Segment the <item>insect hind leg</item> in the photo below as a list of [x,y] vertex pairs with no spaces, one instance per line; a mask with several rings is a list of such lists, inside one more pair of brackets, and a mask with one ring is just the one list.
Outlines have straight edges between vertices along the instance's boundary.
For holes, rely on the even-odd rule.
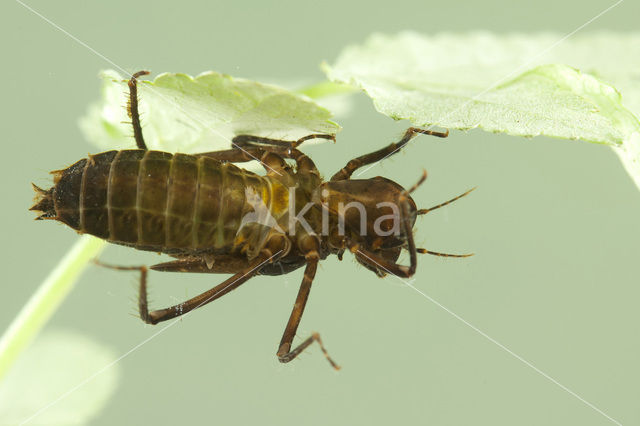
[[139,293],[138,300],[139,315],[144,322],[150,324],[155,324],[151,319],[148,309],[147,288],[147,282],[148,268],[145,266],[122,266],[104,263],[94,258],[94,263],[99,266],[115,270],[126,271],[140,271]]
[[[145,266],[120,266],[103,263],[97,260],[93,260],[97,265],[116,270],[127,271],[140,271],[139,297],[138,300],[140,317],[146,323],[151,324],[155,324],[178,317],[213,301],[235,289],[256,275],[260,267],[267,262],[265,255],[257,258],[251,263],[231,277],[215,287],[205,292],[186,301],[167,308],[150,311],[148,310],[147,289],[147,280],[148,268]],[[189,272],[189,263],[185,261],[185,266],[182,271]],[[194,272],[202,272],[200,269]]]

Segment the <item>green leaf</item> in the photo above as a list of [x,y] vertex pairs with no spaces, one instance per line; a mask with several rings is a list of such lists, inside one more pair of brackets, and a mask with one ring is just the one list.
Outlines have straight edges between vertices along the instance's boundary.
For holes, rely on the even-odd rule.
[[605,33],[579,34],[565,40],[562,35],[552,33],[499,35],[483,32],[426,36],[411,32],[405,32],[394,36],[373,35],[363,44],[345,48],[333,66],[325,65],[325,70],[331,81],[349,84],[365,91],[372,99],[377,110],[395,119],[407,119],[417,126],[435,125],[456,129],[480,128],[489,131],[529,137],[541,135],[609,144],[613,146],[640,189],[640,152],[638,141],[640,137],[640,80],[637,73],[640,68],[640,33],[626,34]]
[[[185,74],[166,73],[158,76],[153,82],[140,80],[139,88],[140,110],[145,140],[149,148],[171,152],[197,153],[231,148],[231,139],[237,134],[250,134],[285,139],[295,139],[311,133],[335,134],[341,127],[329,120],[330,113],[307,98],[281,88],[214,72],[207,72],[194,78]],[[103,149],[135,148],[131,126],[124,107],[127,101],[128,91],[125,79],[112,70],[100,73],[103,80],[102,100],[90,107],[88,112],[80,121],[80,126],[89,141]]]
[[346,48],[332,67],[326,67],[331,80],[350,84],[366,91],[380,112],[396,119],[408,119],[418,126],[436,125],[448,128],[469,129],[478,127],[490,131],[522,136],[543,135],[619,145],[631,133],[640,129],[637,118],[623,106],[620,94],[611,86],[593,76],[561,64],[540,65],[513,73],[522,64],[521,55],[510,53],[510,49],[519,49],[528,53],[536,50],[536,44],[542,52],[554,37],[546,36],[539,40],[534,37],[530,39],[493,36],[483,33],[427,37],[414,33],[403,33],[396,36],[373,35],[364,45]]
[[[120,364],[112,362],[118,357],[114,350],[91,338],[73,331],[55,330],[43,333],[28,349],[0,385],[0,424],[21,424],[72,425],[87,424],[100,412],[116,389],[121,376]],[[79,384],[83,387],[74,392]]]

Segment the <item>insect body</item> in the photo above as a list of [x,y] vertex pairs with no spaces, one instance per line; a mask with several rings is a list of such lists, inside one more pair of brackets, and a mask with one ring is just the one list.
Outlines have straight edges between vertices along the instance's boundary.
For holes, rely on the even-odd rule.
[[[332,254],[341,257],[346,250],[353,252],[358,262],[380,277],[388,273],[407,278],[415,273],[418,253],[463,257],[468,255],[447,255],[415,247],[412,230],[417,216],[451,203],[469,192],[429,209],[418,209],[409,194],[426,179],[426,173],[413,188],[406,190],[391,180],[380,177],[360,180],[350,179],[354,170],[393,155],[419,132],[446,138],[446,134],[410,127],[400,142],[350,161],[327,182],[322,180],[313,161],[298,149],[300,144],[311,138],[335,139],[333,135],[315,134],[291,142],[246,135],[235,136],[232,149],[191,155],[146,150],[137,108],[137,77],[148,72],[138,72],[130,80],[129,112],[138,149],[104,152],[81,160],[66,169],[54,172],[54,186],[47,190],[36,187],[36,203],[31,209],[42,213],[36,219],[56,219],[77,230],[117,243],[143,250],[167,253],[177,260],[152,266],[155,271],[227,273],[235,274],[209,291],[172,307],[149,312],[147,302],[147,269],[143,267],[114,267],[118,269],[140,269],[139,311],[143,321],[153,324],[182,315],[224,295],[258,274],[281,275],[305,266],[304,276],[294,307],[277,352],[280,362],[289,362],[314,341],[318,342],[330,363],[337,369],[316,332],[292,350],[292,343],[306,303],[319,261]],[[233,165],[259,158],[266,171],[264,177]],[[403,248],[409,252],[410,264],[406,266],[396,263]],[[297,166],[292,167],[286,160],[294,160]]]
[[286,195],[286,188],[280,183],[206,156],[197,156],[146,150],[123,150],[104,152],[79,161],[65,170],[54,172],[55,186],[47,191],[38,190],[43,198],[41,202],[50,206],[40,205],[34,208],[45,212],[38,219],[54,218],[83,233],[88,233],[107,240],[139,249],[179,255],[227,254],[233,250],[234,242],[241,236],[245,247],[251,242],[250,246],[260,247],[259,235],[247,234],[251,226],[244,226],[242,235],[237,235],[243,213],[251,209],[244,194],[248,190],[263,194],[271,205],[271,212],[277,212],[279,199]]

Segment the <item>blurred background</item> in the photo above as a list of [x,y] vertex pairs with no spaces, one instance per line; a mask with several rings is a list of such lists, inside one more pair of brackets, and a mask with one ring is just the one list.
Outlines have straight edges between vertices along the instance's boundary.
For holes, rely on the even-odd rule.
[[[378,279],[347,254],[342,262],[332,257],[321,264],[296,342],[319,330],[331,355],[344,367],[333,372],[316,345],[291,364],[281,365],[274,356],[302,277],[302,270],[282,277],[259,277],[130,351],[162,328],[143,324],[136,316],[137,274],[89,266],[72,293],[42,332],[81,335],[110,354],[69,384],[57,384],[57,377],[75,377],[79,371],[64,352],[33,359],[42,369],[35,386],[3,394],[8,398],[30,398],[40,384],[48,389],[43,406],[124,354],[128,354],[102,374],[115,376],[113,391],[98,411],[81,421],[95,425],[132,424],[293,424],[567,425],[606,425],[614,422],[506,351],[505,347],[620,423],[640,425],[640,322],[638,274],[640,194],[612,151],[604,146],[545,138],[525,139],[474,131],[454,131],[446,141],[420,136],[404,151],[367,172],[367,176],[383,175],[409,187],[426,167],[430,178],[413,196],[420,207],[430,207],[478,185],[478,190],[454,204],[420,219],[416,226],[417,243],[431,250],[477,255],[467,259],[446,259],[423,255],[413,284],[424,296],[393,277]],[[82,46],[18,2],[1,2],[3,160],[0,175],[2,239],[0,302],[0,329],[4,329],[78,236],[62,224],[33,222],[31,182],[47,187],[50,170],[63,168],[96,149],[83,140],[76,121],[99,95],[98,70],[112,67],[100,54],[131,72],[144,69],[195,74],[208,70],[289,86],[301,86],[324,80],[318,63],[334,60],[345,45],[362,42],[371,32],[396,32],[407,29],[428,33],[488,29],[499,33],[551,30],[568,34],[616,2],[612,1],[396,1],[389,3],[333,1],[315,2],[135,2],[116,0],[101,2],[31,0],[25,3],[94,50]],[[378,115],[367,96],[357,94],[349,113],[335,118],[343,127],[336,144],[313,145],[305,149],[327,177],[352,158],[397,140],[409,124]],[[164,307],[198,294],[223,280],[221,276],[150,273],[151,306]],[[637,30],[640,4],[627,0],[581,30]],[[166,258],[110,245],[100,258],[107,262],[132,265],[156,263]],[[60,413],[73,414],[94,389],[87,384],[56,406]],[[45,413],[32,424],[51,423]],[[504,347],[492,342],[476,330],[481,330]]]

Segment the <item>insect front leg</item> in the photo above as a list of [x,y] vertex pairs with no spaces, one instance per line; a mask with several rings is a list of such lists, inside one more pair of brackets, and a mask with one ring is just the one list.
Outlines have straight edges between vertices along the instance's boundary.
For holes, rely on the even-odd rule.
[[412,138],[418,134],[426,134],[444,138],[448,136],[448,132],[438,132],[412,127],[410,127],[405,133],[403,137],[400,141],[393,143],[386,147],[368,154],[356,158],[349,161],[346,166],[336,173],[331,179],[332,181],[349,179],[353,173],[359,168],[370,164],[378,162],[396,153],[408,143]]

